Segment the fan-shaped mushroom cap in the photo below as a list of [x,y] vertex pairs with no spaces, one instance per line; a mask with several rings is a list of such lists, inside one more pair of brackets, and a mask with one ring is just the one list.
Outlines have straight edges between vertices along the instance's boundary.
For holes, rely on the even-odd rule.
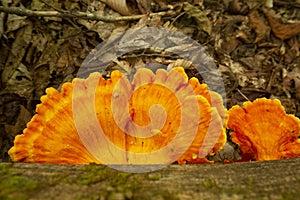
[[119,71],[113,71],[110,79],[106,80],[98,73],[93,73],[86,79],[74,79],[72,83],[64,83],[61,93],[53,88],[48,88],[45,96],[41,97],[41,104],[37,106],[36,114],[28,124],[22,135],[15,137],[14,147],[9,150],[9,155],[13,161],[29,162],[52,163],[87,164],[92,162],[96,163],[113,164],[166,164],[177,160],[180,163],[197,163],[208,162],[205,158],[206,154],[211,154],[223,147],[226,141],[224,125],[226,121],[226,110],[223,106],[221,96],[216,93],[208,91],[207,86],[201,83],[195,78],[189,79],[182,68],[174,68],[170,72],[160,69],[155,73],[145,68],[139,68],[134,77],[132,83]]
[[300,134],[300,120],[294,116],[286,114],[284,109],[279,100],[272,100],[264,98],[260,98],[252,102],[245,102],[242,108],[238,106],[233,106],[229,111],[228,128],[234,131],[231,135],[232,141],[239,145],[242,155],[242,160],[275,160],[283,158],[291,158],[300,156],[300,141],[298,137]]

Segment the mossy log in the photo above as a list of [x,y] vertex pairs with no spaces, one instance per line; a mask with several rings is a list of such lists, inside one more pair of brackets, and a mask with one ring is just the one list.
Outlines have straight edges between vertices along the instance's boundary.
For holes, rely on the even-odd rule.
[[135,174],[118,171],[103,165],[61,165],[39,164],[11,163],[0,163],[0,199],[79,199],[191,199],[294,199],[300,199],[300,158],[295,159],[288,159],[277,161],[251,162],[227,164],[180,165],[171,165],[160,170],[146,173]]

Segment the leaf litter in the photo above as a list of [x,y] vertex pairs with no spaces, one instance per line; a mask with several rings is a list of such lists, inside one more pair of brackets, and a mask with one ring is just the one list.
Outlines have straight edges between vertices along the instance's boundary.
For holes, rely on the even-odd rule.
[[[47,87],[60,88],[63,82],[71,81],[77,74],[78,70],[86,56],[100,43],[111,36],[121,33],[134,27],[162,27],[183,33],[200,43],[214,60],[221,73],[224,81],[228,108],[236,104],[242,105],[247,99],[253,100],[259,97],[276,98],[280,99],[285,107],[287,112],[300,117],[300,59],[299,55],[300,29],[300,5],[298,1],[286,1],[274,0],[272,6],[265,7],[264,1],[246,1],[238,0],[228,1],[208,0],[180,1],[165,0],[161,1],[152,1],[150,8],[141,4],[130,4],[136,14],[174,10],[178,14],[173,16],[166,15],[151,17],[147,15],[139,20],[133,21],[108,23],[106,22],[55,17],[28,17],[11,14],[0,13],[0,72],[1,76],[0,85],[0,161],[8,161],[7,151],[13,144],[14,135],[21,133],[34,113],[35,107],[40,101],[40,96],[44,94]],[[120,57],[113,59],[107,70],[107,76],[112,69],[121,69],[125,72],[132,71],[132,66],[156,63],[157,68],[164,65],[170,68],[179,63],[185,66],[190,77],[195,76],[201,80],[201,76],[194,70],[190,63],[175,55],[156,49],[147,49],[128,53]],[[114,17],[123,16],[102,2],[90,0],[78,0],[62,2],[55,0],[40,1],[36,0],[28,1],[7,1],[3,0],[1,5],[38,10],[79,11]],[[92,68],[97,66],[86,67],[86,74]],[[220,153],[220,157],[227,157]]]

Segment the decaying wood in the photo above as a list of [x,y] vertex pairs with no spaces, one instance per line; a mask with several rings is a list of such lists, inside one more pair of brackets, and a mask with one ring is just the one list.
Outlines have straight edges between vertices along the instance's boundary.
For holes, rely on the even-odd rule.
[[50,165],[15,163],[0,163],[0,199],[14,198],[33,199],[55,199],[58,197],[61,199],[296,199],[300,197],[300,158],[276,161],[256,162],[226,164],[184,165],[172,165],[157,171],[141,174],[133,174],[122,172],[100,165],[77,166],[65,165]]

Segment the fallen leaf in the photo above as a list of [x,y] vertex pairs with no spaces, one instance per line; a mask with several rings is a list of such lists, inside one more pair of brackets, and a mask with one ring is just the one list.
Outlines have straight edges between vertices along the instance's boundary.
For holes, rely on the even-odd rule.
[[20,111],[20,104],[24,104],[24,98],[22,98],[18,95],[14,93],[5,93],[0,95],[0,124],[6,124],[13,125],[16,123],[18,115],[19,115]]
[[272,30],[272,31],[276,37],[282,40],[288,39],[295,36],[300,33],[300,24],[299,22],[297,23],[284,24],[280,23],[273,18],[269,12],[265,12],[265,14],[269,22],[270,26]]
[[290,63],[300,55],[299,50],[299,45],[298,41],[296,37],[291,38],[288,42],[287,42],[290,48],[289,48],[284,56],[285,56],[285,61],[286,63]]
[[30,42],[32,38],[32,25],[33,24],[29,23],[24,27],[23,27],[17,31],[15,35],[15,39],[12,45],[11,50],[6,61],[3,72],[2,71],[1,77],[3,84],[6,85],[9,80],[10,80],[17,69],[20,65],[24,55],[26,54],[26,51]]
[[203,31],[210,35],[212,30],[212,25],[210,20],[208,19],[207,14],[206,12],[201,10],[197,7],[186,2],[186,3],[183,4],[183,8],[185,12],[188,16],[190,18],[194,18],[198,26],[197,28],[199,31]]
[[256,34],[256,37],[254,43],[256,43],[264,39],[269,37],[271,28],[267,26],[264,22],[263,18],[259,15],[257,11],[254,11],[249,14],[250,24],[251,28],[253,28]]
[[13,124],[6,124],[4,125],[7,135],[8,138],[10,143],[13,143],[15,136],[22,133],[23,129],[26,128],[26,124],[29,122],[32,117],[31,113],[22,105],[18,105],[17,107],[19,107],[19,111],[18,114],[15,119],[17,121]]
[[295,92],[296,98],[297,99],[300,101],[300,92],[299,94],[300,88],[300,68],[296,67],[291,71],[283,73],[286,75],[283,77],[283,81],[282,85],[286,91],[290,93],[291,92]]
[[268,37],[270,33],[270,27],[269,27],[264,23],[264,19],[261,17],[257,11],[254,11],[249,14],[250,24],[251,26],[254,30],[256,34],[256,38],[254,42],[255,43],[256,43]]
[[31,74],[26,67],[26,66],[21,63],[20,64],[16,70],[14,72],[10,78],[6,83],[6,85],[5,89],[2,90],[2,93],[13,93],[17,94],[21,97],[28,98],[26,99],[31,99],[34,88],[33,81],[32,83],[32,78]]
[[[6,32],[6,34],[17,30],[27,25],[28,23],[28,21],[26,21],[27,16],[21,16],[12,14],[8,14],[7,18],[7,22],[6,23],[10,25],[8,26],[7,27],[7,28],[5,32]],[[24,8],[25,7],[21,5],[20,8]]]
[[132,0],[128,5],[126,0],[101,0],[102,2],[106,4],[119,13],[123,15],[129,15],[133,14],[133,11],[136,11],[134,2]]

